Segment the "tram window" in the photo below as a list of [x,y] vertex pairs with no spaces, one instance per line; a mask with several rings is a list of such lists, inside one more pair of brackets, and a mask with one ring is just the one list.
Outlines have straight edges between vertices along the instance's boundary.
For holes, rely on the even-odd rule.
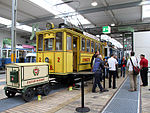
[[77,48],[77,37],[73,37],[73,48]]
[[38,37],[38,51],[43,51],[43,34],[40,34]]
[[12,57],[11,56],[11,50],[8,50],[8,58]]
[[30,62],[31,57],[29,56],[27,57],[26,58],[26,62]]
[[2,53],[2,57],[5,58],[7,57],[7,50],[3,50]]
[[32,58],[32,62],[36,62],[36,57],[33,56]]
[[24,57],[24,51],[23,50],[19,50],[19,58],[22,57]]
[[67,50],[72,50],[72,37],[68,35],[67,38]]
[[85,40],[86,39],[82,38],[82,43],[81,48],[82,46],[82,51],[85,51]]
[[57,32],[56,35],[56,50],[62,50],[62,32]]
[[92,40],[91,45],[91,52],[94,52],[94,42]]
[[97,43],[95,41],[95,53],[97,50]]
[[98,49],[100,53],[100,44],[98,44]]
[[53,50],[53,45],[54,39],[52,38],[48,39],[45,39],[45,50]]
[[87,41],[87,52],[90,52],[90,40],[87,39],[86,43]]
[[19,54],[18,51],[18,49],[16,53],[17,59],[19,55],[17,54]]

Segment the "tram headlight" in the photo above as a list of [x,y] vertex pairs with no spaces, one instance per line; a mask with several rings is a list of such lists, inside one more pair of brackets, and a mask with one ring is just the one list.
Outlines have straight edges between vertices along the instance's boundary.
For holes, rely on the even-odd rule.
[[49,63],[49,58],[47,56],[45,59],[45,62]]

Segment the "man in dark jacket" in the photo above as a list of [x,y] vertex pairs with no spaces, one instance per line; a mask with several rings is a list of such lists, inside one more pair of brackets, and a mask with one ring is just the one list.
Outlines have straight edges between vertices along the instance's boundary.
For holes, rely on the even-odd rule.
[[97,86],[97,84],[100,90],[100,92],[104,92],[109,90],[104,90],[100,82],[100,78],[102,77],[102,71],[104,68],[104,64],[102,60],[102,56],[100,55],[98,55],[96,59],[95,57],[95,62],[94,62],[92,71],[94,72],[94,82],[92,90],[93,93],[97,92],[95,90]]
[[99,56],[99,51],[96,51],[94,55],[92,56],[91,63],[91,69],[93,65],[93,61],[97,56],[98,54]]

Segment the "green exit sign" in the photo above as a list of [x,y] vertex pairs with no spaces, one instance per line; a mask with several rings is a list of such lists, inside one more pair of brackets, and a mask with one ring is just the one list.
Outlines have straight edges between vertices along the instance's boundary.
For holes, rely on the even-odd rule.
[[103,26],[103,33],[111,33],[111,29],[110,26]]

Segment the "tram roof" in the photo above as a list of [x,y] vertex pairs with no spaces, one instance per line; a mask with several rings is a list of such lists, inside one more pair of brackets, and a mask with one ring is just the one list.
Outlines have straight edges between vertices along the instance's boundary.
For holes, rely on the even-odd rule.
[[43,34],[51,32],[57,33],[55,32],[69,32],[69,33],[83,37],[92,39],[98,41],[100,41],[100,39],[95,36],[85,32],[81,33],[78,32],[71,29],[65,28],[59,28],[55,29],[46,30],[40,31],[35,33],[38,35],[39,34]]

